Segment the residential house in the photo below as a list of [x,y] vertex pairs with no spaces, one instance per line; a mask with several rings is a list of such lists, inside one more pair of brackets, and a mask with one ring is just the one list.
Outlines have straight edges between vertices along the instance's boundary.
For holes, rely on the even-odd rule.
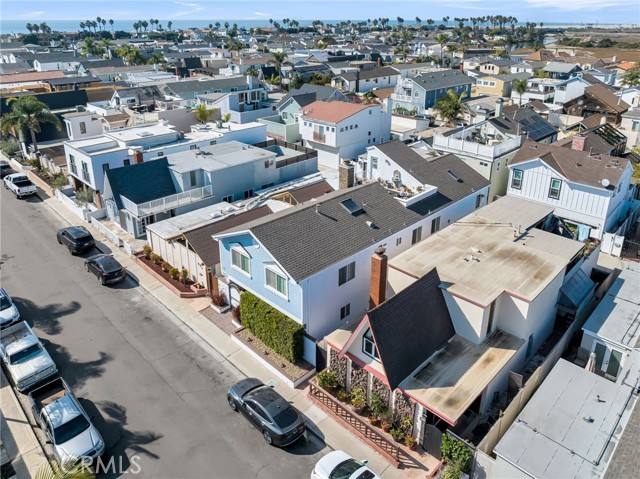
[[503,116],[490,119],[489,121],[502,133],[507,133],[525,135],[526,138],[536,142],[549,144],[557,141],[558,129],[551,124],[535,111],[535,109],[528,106],[520,107],[516,105],[509,105],[502,109]]
[[562,80],[566,80],[573,76],[582,71],[582,68],[577,64],[552,61],[545,66],[542,70],[548,74],[549,78],[557,79]]
[[326,194],[334,191],[334,189],[326,180],[322,179],[322,180],[311,182],[307,184],[296,185],[292,185],[282,192],[277,192],[270,198],[276,201],[280,201],[293,206],[318,198]]
[[275,101],[269,100],[267,92],[261,83],[254,85],[252,77],[247,76],[249,88],[245,90],[221,93],[211,93],[197,96],[198,102],[206,104],[208,108],[217,109],[221,115],[230,115],[230,121],[239,124],[249,123],[268,116],[272,116],[275,110]]
[[608,69],[601,67],[597,67],[599,68],[584,69],[582,73],[584,77],[585,75],[589,80],[593,79],[611,86],[615,85],[617,80],[617,75],[612,71]]
[[527,79],[527,89],[525,93],[521,95],[513,89],[511,93],[511,99],[518,104],[522,103],[523,104],[535,100],[539,100],[544,103],[553,103],[555,92],[555,86],[562,81],[561,80],[548,78],[536,78]]
[[209,77],[202,77],[196,80],[190,79],[166,83],[160,87],[166,97],[187,100],[195,100],[197,96],[212,93],[226,93],[236,91],[247,90],[249,87],[246,77],[243,75],[232,76],[213,79]]
[[98,66],[99,62],[90,62],[93,63],[98,63],[98,65],[87,65],[86,74],[98,78],[103,82],[108,82],[125,81],[129,80],[132,75],[148,72],[156,72],[157,66],[155,65],[136,65],[104,66]]
[[366,93],[374,89],[395,87],[400,76],[397,70],[391,67],[382,67],[370,69],[357,69],[340,74],[331,79],[331,86],[342,91],[357,93]]
[[101,79],[91,76],[67,76],[69,77],[49,79],[43,81],[50,86],[50,91],[64,91],[75,90],[99,87],[101,84]]
[[145,111],[151,111],[156,107],[156,102],[165,100],[165,96],[156,85],[135,87],[119,89],[114,91],[110,102],[110,106],[116,108],[121,107],[125,107],[136,110]]
[[507,98],[511,97],[513,85],[516,80],[527,79],[531,76],[529,73],[524,72],[522,73],[513,73],[505,74],[480,76],[476,81],[475,91],[476,95],[489,95],[503,97]]
[[415,76],[418,72],[423,71],[421,72],[435,71],[440,70],[436,67],[435,67],[430,63],[397,63],[389,66],[396,70],[399,74],[399,79],[407,78]]
[[163,123],[146,124],[104,132],[101,136],[65,142],[65,154],[67,158],[68,170],[73,187],[77,189],[86,187],[94,191],[94,201],[99,208],[104,208],[101,193],[103,191],[105,172],[110,169],[165,157],[168,153],[200,148],[209,145],[234,140],[249,144],[253,144],[265,140],[266,132],[265,126],[257,123],[245,125],[228,124],[224,129],[211,124],[199,126],[187,133],[183,133]]
[[626,143],[629,148],[640,146],[640,109],[635,108],[629,110],[621,115],[621,123],[619,129],[620,132],[627,137],[628,141]]
[[555,215],[576,228],[578,238],[582,240],[589,237],[601,240],[603,232],[610,232],[619,219],[626,218],[633,195],[633,188],[630,187],[632,168],[628,160],[604,155],[592,155],[584,149],[585,139],[578,134],[572,138],[572,148],[536,143],[527,140],[508,165],[509,173],[508,195],[547,205],[553,208]]
[[390,140],[391,118],[391,113],[385,104],[358,104],[339,101],[324,102],[316,101],[307,105],[302,109],[302,113],[298,118],[301,137],[304,145],[318,150],[318,160],[321,165],[337,169],[341,159],[354,159],[365,151],[367,146]]
[[[221,270],[229,284],[228,296],[237,305],[238,291],[247,290],[305,327],[304,358],[315,365],[315,340],[319,340],[345,322],[362,316],[369,309],[370,258],[376,248],[386,243],[388,256],[392,257],[421,240],[422,217],[404,206],[394,198],[377,182],[334,192],[215,236],[220,243]],[[305,241],[283,241],[283,237],[290,238],[305,238]]]
[[101,121],[101,117],[90,111],[85,111],[83,107],[78,107],[80,111],[64,114],[63,117],[69,140],[74,140],[101,135],[103,131],[103,124]]
[[583,96],[586,88],[594,84],[583,77],[584,76],[580,73],[555,85],[555,93],[553,99],[553,103],[557,105],[563,105],[574,99]]
[[[493,201],[497,196],[502,196],[506,193],[508,177],[507,163],[516,154],[522,143],[524,134],[520,133],[515,134],[509,131],[503,133],[504,127],[500,119],[496,124],[491,118],[468,126],[459,128],[443,133],[438,133],[433,136],[433,149],[443,153],[451,153],[455,155],[490,181],[491,185],[489,191],[488,202]],[[496,111],[496,119],[502,115],[502,107],[500,103]]]
[[603,84],[599,83],[590,86],[586,88],[583,96],[574,99],[564,105],[565,112],[570,115],[587,117],[599,113],[605,114],[607,118],[607,122],[613,125],[618,125],[621,121],[621,115],[625,113],[630,107]]
[[[34,54],[30,59],[35,70],[40,72],[56,70],[60,70],[74,72],[78,70],[81,61],[86,61],[87,59],[70,52],[55,52],[50,53],[42,53]],[[26,58],[26,54],[21,54],[21,58]]]
[[230,203],[236,200],[252,198],[255,191],[285,183],[317,172],[317,155],[309,150],[300,151],[275,144],[263,148],[233,141],[168,154],[159,160],[149,162],[154,166],[135,165],[107,170],[104,188],[104,197],[108,217],[136,238],[146,235],[146,226],[155,222],[222,201]]
[[[584,151],[588,151],[592,155],[604,155],[621,157],[625,152],[627,148],[627,138],[626,133],[619,130],[607,123],[602,123],[605,119],[605,115],[593,115],[579,123],[580,128],[570,127],[564,133],[574,133],[584,139],[584,144],[580,143]],[[574,146],[573,139],[576,136],[570,136],[554,143],[555,145],[570,148]],[[590,123],[596,125],[591,127]],[[593,118],[594,122],[590,122]]]
[[399,108],[409,111],[415,111],[420,114],[427,113],[429,109],[435,105],[437,99],[447,94],[448,90],[453,90],[458,96],[465,92],[467,97],[470,97],[473,80],[459,71],[455,70],[445,70],[436,72],[418,73],[414,78],[405,78],[398,82],[394,94],[391,95],[392,105],[394,112]]
[[480,63],[479,67],[479,71],[484,74],[494,76],[511,73],[511,67],[517,63],[509,59],[508,59],[497,58],[499,59],[491,59]]
[[637,108],[640,107],[640,87],[634,87],[632,88],[625,88],[615,93],[621,100],[629,105],[633,108]]

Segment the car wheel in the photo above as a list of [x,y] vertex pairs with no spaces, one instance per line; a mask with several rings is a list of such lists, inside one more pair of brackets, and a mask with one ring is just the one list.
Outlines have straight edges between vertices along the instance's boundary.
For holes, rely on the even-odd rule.
[[88,272],[89,271],[89,267],[87,263],[86,262],[84,266],[86,268],[84,269]]
[[228,396],[228,403],[231,408],[233,411],[237,411],[237,405],[234,399],[230,396]]
[[274,444],[273,443],[273,440],[271,436],[267,430],[263,431],[263,437],[266,443],[270,445]]
[[68,246],[69,253],[72,255],[74,255],[74,252],[72,247],[70,246]]
[[57,242],[61,245],[62,245],[62,242],[59,236],[55,237],[57,238]]
[[103,284],[103,287],[106,283],[104,277],[100,276],[102,277],[99,277],[99,280],[102,286]]

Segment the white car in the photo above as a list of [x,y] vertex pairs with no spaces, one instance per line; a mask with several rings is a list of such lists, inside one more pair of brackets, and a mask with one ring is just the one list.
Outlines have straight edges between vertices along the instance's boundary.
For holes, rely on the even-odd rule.
[[334,451],[329,453],[319,460],[311,474],[311,479],[379,479],[381,478],[367,467],[366,468],[367,461],[357,461],[343,451]]
[[3,329],[12,325],[20,321],[20,314],[15,304],[12,299],[6,291],[2,288],[0,288],[0,329]]

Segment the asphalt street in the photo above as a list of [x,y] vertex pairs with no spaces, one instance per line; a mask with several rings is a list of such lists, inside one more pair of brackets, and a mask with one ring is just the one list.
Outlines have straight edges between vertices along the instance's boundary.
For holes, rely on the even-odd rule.
[[14,298],[23,316],[34,328],[57,364],[61,374],[72,388],[104,437],[107,445],[106,460],[113,458],[112,464],[122,464],[122,472],[112,470],[104,477],[118,477],[128,470],[126,475],[149,478],[307,478],[316,461],[328,451],[322,441],[307,433],[308,438],[282,450],[269,446],[241,414],[233,413],[226,402],[226,389],[241,376],[232,366],[219,360],[215,352],[204,349],[178,327],[177,320],[130,277],[118,286],[102,287],[95,277],[85,271],[82,258],[72,256],[56,242],[55,231],[67,224],[37,197],[19,200],[6,190],[0,189],[0,224],[1,284]]

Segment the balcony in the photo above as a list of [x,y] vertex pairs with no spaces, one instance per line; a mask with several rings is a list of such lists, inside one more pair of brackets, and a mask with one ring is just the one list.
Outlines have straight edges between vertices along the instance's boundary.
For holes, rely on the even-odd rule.
[[395,101],[411,103],[412,101],[412,97],[411,95],[407,95],[395,94],[395,93],[391,95],[391,99]]
[[179,193],[143,203],[137,204],[121,195],[120,197],[124,208],[139,218],[150,215],[165,212],[183,206],[189,205],[209,197],[213,196],[211,184],[203,187],[193,189]]
[[322,142],[323,144],[326,140],[326,135],[318,132],[313,131],[313,141]]

